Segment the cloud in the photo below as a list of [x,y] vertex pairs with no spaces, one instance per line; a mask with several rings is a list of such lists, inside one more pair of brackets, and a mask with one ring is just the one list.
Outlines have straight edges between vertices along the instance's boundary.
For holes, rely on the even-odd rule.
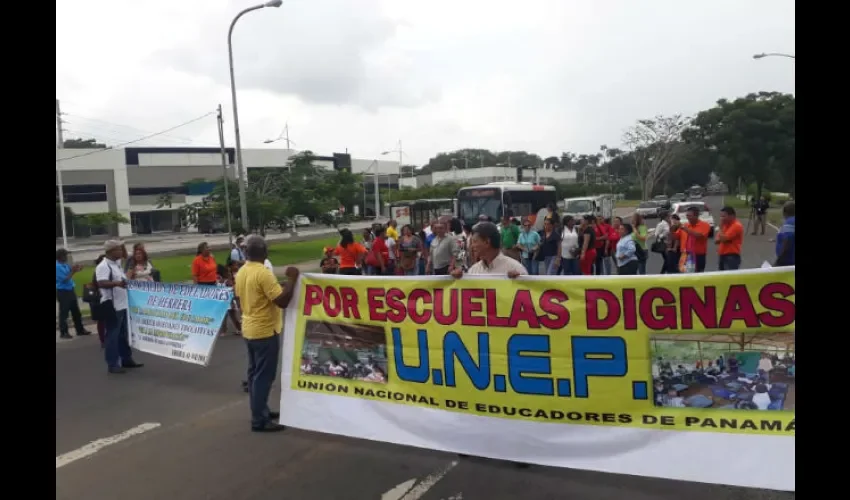
[[[239,89],[263,90],[281,95],[291,95],[311,104],[354,105],[373,111],[383,107],[414,107],[439,98],[439,88],[416,72],[412,52],[393,43],[401,23],[385,16],[380,0],[321,0],[317,1],[288,1],[279,9],[270,8],[248,13],[237,22],[233,36],[235,74]],[[229,85],[226,55],[226,33],[230,21],[239,8],[244,7],[243,2],[228,2],[229,9],[218,9],[201,20],[197,38],[157,52],[155,58],[180,71],[204,75],[223,85]]]
[[[795,51],[794,1],[790,0],[719,0],[698,4],[676,0],[526,0],[284,0],[283,7],[252,12],[240,19],[233,36],[243,147],[265,147],[263,140],[276,137],[287,121],[296,147],[326,154],[347,150],[357,158],[372,158],[403,140],[406,161],[420,165],[439,152],[466,147],[512,150],[528,149],[545,157],[565,151],[593,153],[603,144],[619,146],[623,130],[641,118],[673,113],[692,114],[713,105],[718,98],[739,96],[759,90],[795,91],[794,62],[786,59],[752,60],[752,53]],[[136,3],[101,0],[57,2],[57,97],[62,100],[69,128],[83,135],[129,140],[182,123],[223,105],[227,144],[234,144],[225,35],[235,13],[259,0],[148,0]],[[216,145],[218,141],[214,118],[168,134],[186,139],[182,143],[165,136],[144,142],[148,145]],[[120,124],[122,128],[101,127],[89,118]]]

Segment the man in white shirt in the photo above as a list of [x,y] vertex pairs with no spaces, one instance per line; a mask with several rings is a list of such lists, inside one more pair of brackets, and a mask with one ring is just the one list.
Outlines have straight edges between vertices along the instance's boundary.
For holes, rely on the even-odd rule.
[[127,279],[125,275],[120,262],[123,252],[123,242],[116,240],[110,240],[104,243],[105,257],[96,268],[95,272],[98,288],[101,294],[101,313],[106,325],[106,332],[104,344],[105,358],[109,373],[116,374],[124,373],[126,368],[137,368],[142,367],[143,363],[136,363],[133,359],[129,342],[128,327],[128,294],[126,288]]
[[[501,253],[501,233],[498,227],[491,222],[484,221],[476,224],[472,229],[472,235],[469,241],[470,248],[479,258],[478,262],[472,265],[466,273],[459,267],[450,273],[455,278],[461,278],[464,274],[475,275],[500,275],[515,278],[521,275],[529,275],[522,263]],[[529,467],[526,463],[513,462],[514,465],[522,468]],[[461,459],[468,455],[460,454]]]
[[[528,275],[527,269],[518,261],[502,254],[500,250],[501,242],[501,235],[497,226],[490,222],[480,222],[473,227],[470,247],[474,254],[478,256],[479,261],[470,267],[466,274],[473,275],[500,275],[515,278],[522,275]],[[465,273],[459,267],[450,273],[456,278],[460,278]]]

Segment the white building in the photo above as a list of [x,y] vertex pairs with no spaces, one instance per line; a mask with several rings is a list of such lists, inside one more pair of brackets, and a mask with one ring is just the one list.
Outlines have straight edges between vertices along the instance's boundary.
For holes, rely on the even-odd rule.
[[[440,184],[461,184],[476,185],[502,181],[517,181],[517,167],[499,166],[483,167],[465,169],[459,168],[447,171],[434,172],[430,174],[420,175],[413,178],[404,178],[399,181],[403,186],[418,187]],[[576,171],[555,171],[550,169],[538,168],[536,172],[536,180],[534,170],[526,168],[523,172],[523,181],[536,181],[541,184],[557,182],[562,183],[571,183],[576,182],[577,175]]]
[[[118,236],[125,237],[135,233],[143,233],[171,231],[179,224],[178,209],[185,205],[200,201],[212,191],[215,182],[223,176],[222,160],[219,148],[148,148],[115,149],[56,149],[57,184],[56,195],[59,201],[58,172],[61,169],[65,205],[78,215],[109,212],[117,212],[130,220],[132,224],[118,224]],[[316,164],[329,169],[350,167],[353,173],[364,174],[364,188],[371,194],[376,171],[380,185],[398,189],[399,162],[395,161],[356,159],[344,154],[335,154],[331,156],[316,156]],[[242,149],[243,162],[246,168],[286,168],[288,159],[298,151],[283,149]],[[235,152],[233,148],[227,148],[229,178],[235,178]],[[163,194],[171,194],[171,206],[157,207],[158,201]],[[209,181],[193,183],[188,186],[184,184],[199,179]],[[73,227],[69,224],[69,235],[73,235]]]

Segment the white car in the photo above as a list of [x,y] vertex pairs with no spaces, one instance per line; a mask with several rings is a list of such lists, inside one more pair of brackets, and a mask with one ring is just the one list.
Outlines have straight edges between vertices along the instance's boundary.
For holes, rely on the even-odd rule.
[[715,221],[713,216],[710,211],[710,209],[704,202],[698,201],[690,201],[686,202],[676,203],[672,205],[672,213],[679,215],[682,221],[685,222],[686,213],[690,207],[697,207],[700,211],[699,219],[709,224],[712,229],[712,235],[715,227]]
[[296,227],[310,226],[311,225],[311,221],[310,220],[307,216],[301,215],[295,215],[293,218]]

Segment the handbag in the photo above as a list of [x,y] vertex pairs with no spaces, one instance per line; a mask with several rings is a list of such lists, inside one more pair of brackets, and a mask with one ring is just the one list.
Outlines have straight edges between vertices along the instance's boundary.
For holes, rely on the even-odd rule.
[[666,252],[666,245],[664,241],[662,240],[657,240],[652,243],[651,247],[651,251],[656,253],[660,253],[662,254]]

